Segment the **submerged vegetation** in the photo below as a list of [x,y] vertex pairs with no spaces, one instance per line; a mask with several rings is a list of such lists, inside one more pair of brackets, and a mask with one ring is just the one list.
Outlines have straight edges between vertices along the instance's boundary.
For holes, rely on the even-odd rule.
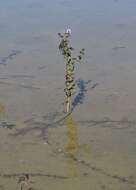
[[83,47],[79,52],[79,55],[77,56],[75,56],[73,50],[75,49],[70,45],[70,41],[69,40],[71,36],[71,30],[69,29],[63,34],[59,33],[60,40],[59,49],[63,56],[66,63],[66,67],[65,84],[65,89],[64,89],[66,97],[66,111],[68,114],[71,110],[71,103],[72,95],[74,94],[75,90],[75,65],[76,63],[80,63],[82,62],[85,50]]

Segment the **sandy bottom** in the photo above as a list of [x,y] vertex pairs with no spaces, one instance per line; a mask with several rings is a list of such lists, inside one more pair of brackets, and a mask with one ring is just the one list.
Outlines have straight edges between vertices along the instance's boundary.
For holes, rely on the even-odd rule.
[[[56,190],[79,190],[84,188],[87,190],[122,190],[132,190],[136,189],[136,121],[135,116],[136,112],[135,101],[135,96],[136,92],[134,87],[135,79],[135,65],[131,61],[129,66],[123,62],[107,64],[101,58],[101,55],[92,59],[99,62],[90,64],[90,58],[88,54],[86,65],[81,65],[77,72],[77,92],[73,99],[73,112],[71,116],[65,118],[64,109],[64,105],[65,99],[63,90],[64,86],[64,64],[57,52],[52,58],[48,52],[47,61],[41,49],[39,54],[39,52],[28,51],[12,55],[12,50],[6,50],[2,53],[7,57],[7,61],[6,65],[1,65],[0,78],[0,189],[4,190],[21,189],[21,184],[18,184],[19,177],[25,173],[29,174],[31,183],[23,189],[31,187],[38,190],[47,189]],[[114,56],[110,56],[111,60],[123,58],[125,49],[110,51],[118,51]],[[101,59],[103,61],[103,65],[99,64]],[[55,64],[50,63],[54,60],[56,60]]]
[[[29,174],[31,182],[29,185],[23,188],[27,190],[30,186],[34,189],[67,190],[79,190],[84,188],[87,190],[132,190],[136,189],[136,121],[135,117],[136,113],[135,96],[136,92],[134,87],[135,83],[135,66],[132,61],[128,65],[123,62],[112,64],[104,63],[104,59],[102,60],[100,55],[94,58],[94,63],[90,64],[90,58],[88,54],[86,66],[81,65],[77,72],[77,92],[73,99],[73,111],[72,115],[66,118],[63,112],[65,99],[63,90],[64,86],[64,65],[62,60],[56,52],[54,58],[48,54],[46,61],[43,51],[32,53],[35,50],[11,55],[12,59],[8,58],[6,65],[1,65],[0,78],[0,189],[5,190],[9,190],[21,189],[21,184],[18,184],[18,180],[23,173]],[[111,60],[124,58],[126,49],[119,49],[116,55],[110,57]],[[6,50],[2,53],[7,57],[10,57],[12,50]],[[101,59],[104,65],[99,64]],[[50,62],[57,60],[53,64]]]
[[[0,46],[0,190],[21,190],[22,183],[17,183],[22,175],[28,174],[30,178],[25,184],[23,189],[48,190],[136,190],[136,90],[135,86],[136,80],[136,57],[135,48],[136,40],[135,36],[136,32],[135,17],[136,4],[133,0],[115,1],[106,0],[98,1],[85,0],[85,4],[82,0],[75,1],[59,0],[50,1],[36,0],[26,0],[20,1],[15,0],[11,1],[0,1],[0,37],[1,41]],[[72,44],[77,50],[83,47],[85,48],[85,63],[76,67],[77,92],[73,98],[73,110],[72,115],[65,117],[64,111],[65,93],[64,95],[65,75],[65,66],[63,59],[58,50],[58,39],[57,32],[63,32],[68,25],[72,30]]]
[[131,190],[136,188],[136,163],[136,151],[135,146],[136,140],[135,136],[136,132],[136,122],[123,119],[125,120],[114,120],[106,119],[98,121],[99,120],[77,120],[76,123],[73,116],[64,117],[56,112],[52,114],[37,118],[33,117],[31,120],[27,120],[22,123],[16,123],[15,126],[5,122],[5,126],[1,122],[0,135],[0,150],[1,154],[0,159],[0,189],[21,189],[21,185],[18,181],[20,177],[25,174],[29,174],[30,178],[30,182],[29,186],[25,186],[23,189],[45,189],[65,189],[69,190],[75,189],[79,190],[85,188],[88,190],[93,189],[99,190],[103,189],[112,190],[118,190],[122,189],[127,190]]

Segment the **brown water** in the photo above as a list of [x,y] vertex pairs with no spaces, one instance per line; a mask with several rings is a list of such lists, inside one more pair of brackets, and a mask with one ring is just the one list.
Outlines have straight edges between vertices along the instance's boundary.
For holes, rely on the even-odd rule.
[[[29,173],[31,180],[30,186],[38,190],[46,189],[55,190],[80,190],[84,188],[88,190],[135,190],[136,188],[136,116],[136,105],[135,100],[136,92],[135,88],[136,74],[135,52],[136,14],[136,2],[133,0],[100,0],[93,1],[91,0],[79,1],[63,0],[25,0],[21,1],[15,0],[0,0],[0,37],[1,41],[0,48],[0,189],[13,190],[22,188],[17,182],[22,173]],[[61,119],[66,116],[63,112],[65,99],[64,92],[64,78],[65,66],[62,58],[58,51],[58,40],[57,33],[62,31],[69,26],[72,30],[72,42],[74,47],[79,48],[85,47],[86,51],[85,63],[77,68],[77,93],[73,100],[73,104],[74,108],[71,116]]]

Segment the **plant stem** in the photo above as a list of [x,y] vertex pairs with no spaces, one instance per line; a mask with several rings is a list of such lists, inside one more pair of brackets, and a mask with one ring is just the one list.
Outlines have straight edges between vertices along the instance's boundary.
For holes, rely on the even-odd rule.
[[66,106],[66,111],[68,114],[71,110],[71,97],[67,97]]

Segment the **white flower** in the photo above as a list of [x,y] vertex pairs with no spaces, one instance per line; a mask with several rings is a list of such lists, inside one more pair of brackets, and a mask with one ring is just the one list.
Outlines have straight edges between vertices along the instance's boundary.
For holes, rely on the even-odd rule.
[[70,28],[67,28],[66,31],[66,33],[71,35],[72,31]]

